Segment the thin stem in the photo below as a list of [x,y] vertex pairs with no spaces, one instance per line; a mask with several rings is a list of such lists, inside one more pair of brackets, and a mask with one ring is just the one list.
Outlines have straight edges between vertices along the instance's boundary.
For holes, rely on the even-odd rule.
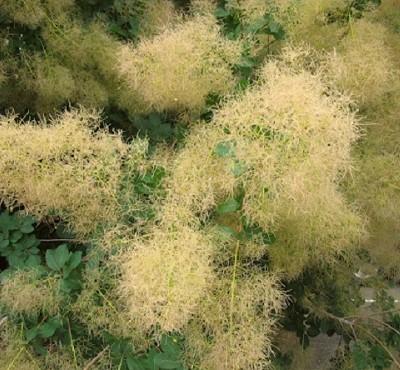
[[25,348],[24,347],[25,352],[34,364],[36,365],[37,369],[41,370],[40,369],[40,367],[37,362],[29,351]]
[[8,318],[6,315],[5,318],[4,316],[1,320],[0,318],[0,327],[7,322]]
[[400,368],[400,364],[396,359],[395,357],[382,341],[372,333],[368,330],[363,327],[364,326],[359,325],[360,330],[361,329],[369,336],[381,346],[388,354],[396,365],[399,370]]
[[8,366],[7,369],[8,370],[12,369],[14,367],[14,363],[17,361],[24,349],[24,347],[22,347],[16,355]]
[[386,327],[394,332],[398,335],[400,336],[400,331],[394,328],[394,327],[387,323],[381,320],[370,317],[369,320],[372,320],[380,324],[381,325]]
[[89,370],[104,354],[104,353],[108,350],[109,346],[106,346],[103,350],[96,355],[92,360],[90,360],[84,368],[83,370]]
[[400,309],[389,309],[391,310],[379,311],[381,312],[376,312],[366,315],[361,315],[363,316],[358,315],[348,316],[344,317],[344,319],[360,319],[368,318],[374,316],[381,315],[387,313],[400,312]]
[[74,362],[76,369],[78,369],[78,365],[77,360],[75,349],[72,336],[71,328],[69,319],[67,319],[68,325],[68,330],[70,338],[71,348],[73,354]]
[[[400,369],[400,363],[396,360],[395,356],[394,356],[383,342],[371,332],[362,326],[362,325],[356,323],[356,319],[361,319],[362,317],[353,316],[354,320],[355,321],[350,321],[347,319],[338,317],[325,311],[324,314],[333,319],[350,326],[353,332],[355,339],[357,339],[355,332],[354,327],[357,324],[357,327],[363,331],[382,347],[389,355],[398,368]],[[390,325],[380,321],[381,320],[373,319],[374,320],[379,322],[379,323],[389,327],[397,333],[399,333],[400,332],[390,326]]]
[[236,285],[237,263],[238,265],[238,255],[239,251],[240,243],[241,242],[237,241],[235,250],[234,259],[234,263],[232,276],[230,292],[230,298],[229,319],[229,326],[230,348],[232,349],[233,346],[232,343],[233,319],[233,312],[235,295]]
[[67,239],[39,239],[40,242],[64,242],[75,243],[84,244],[90,242],[87,240],[73,239],[69,239],[65,238]]

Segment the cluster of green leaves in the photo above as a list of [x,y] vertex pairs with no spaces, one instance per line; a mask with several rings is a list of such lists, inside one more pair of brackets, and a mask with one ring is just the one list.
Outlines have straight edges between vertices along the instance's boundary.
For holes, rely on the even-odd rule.
[[381,346],[371,342],[365,341],[360,340],[355,343],[351,350],[352,354],[352,363],[354,370],[363,370],[368,369],[383,370],[391,367],[392,361],[390,357]]
[[144,10],[145,4],[145,0],[115,0],[111,1],[105,0],[80,0],[78,3],[86,19],[92,19],[96,14],[101,14],[107,18],[108,31],[119,39],[126,40],[135,40],[138,38],[140,30],[140,20]]
[[[372,323],[367,321],[359,324],[359,337],[355,338],[353,337],[349,347],[349,354],[351,361],[354,370],[374,369],[379,370],[389,369],[393,363],[393,355],[391,355],[391,349],[400,349],[400,310],[396,309],[394,299],[388,294],[386,290],[382,289],[377,291],[375,298],[375,302],[372,307],[372,316],[366,318],[368,319],[372,318]],[[374,325],[378,322],[378,326]]]
[[[243,23],[243,16],[236,8],[226,8],[226,1],[220,1],[219,5],[215,11],[215,16],[221,25],[227,38],[234,40],[240,38],[250,38],[254,39],[258,36],[265,35],[271,37],[266,46],[268,54],[270,45],[285,38],[285,33],[284,26],[275,19],[273,12],[267,13],[257,19],[250,24]],[[250,54],[251,47],[245,47],[242,54],[241,60],[235,65],[235,71],[239,78],[239,82],[236,88],[240,91],[246,89],[254,76],[254,72],[257,66],[261,63],[264,57],[261,53],[258,57]]]
[[[390,368],[393,363],[393,354],[400,346],[400,312],[396,308],[393,298],[384,290],[378,291],[373,305],[369,314],[357,314],[364,301],[361,296],[360,289],[362,283],[351,274],[351,268],[327,271],[316,267],[308,269],[298,280],[286,282],[285,287],[291,296],[290,303],[281,322],[284,329],[296,334],[303,348],[308,348],[311,339],[321,334],[331,336],[335,334],[341,336],[343,349],[335,360],[333,364],[334,369],[359,370],[382,370]],[[278,369],[290,369],[291,359],[291,352],[286,353],[279,353],[275,361]]]
[[131,121],[138,131],[140,137],[148,137],[152,143],[157,143],[163,141],[171,141],[175,135],[175,130],[172,122],[167,119],[169,118],[162,114],[154,112],[146,116],[131,117]]
[[[131,172],[127,171],[123,179],[120,194],[120,203],[123,211],[125,222],[132,225],[139,223],[146,222],[153,219],[156,214],[153,204],[153,199],[164,196],[165,192],[163,186],[163,180],[167,174],[163,167],[155,167],[144,172],[133,171]],[[139,201],[143,206],[141,207],[134,207]]]
[[339,22],[340,23],[347,23],[353,21],[351,20],[362,18],[363,14],[368,11],[381,4],[381,0],[349,0],[347,5],[345,7],[332,10],[326,16],[329,23]]
[[214,149],[214,154],[218,157],[224,159],[231,159],[230,164],[231,162],[231,172],[235,177],[239,177],[247,171],[247,167],[243,162],[236,158],[236,152],[235,143],[231,141],[223,142],[218,143]]
[[77,291],[81,288],[82,258],[82,251],[70,252],[67,244],[63,244],[54,249],[48,249],[45,255],[47,267],[53,272],[61,276],[60,287],[61,291],[70,294]]
[[40,244],[34,233],[34,228],[35,220],[30,216],[24,216],[17,213],[11,214],[7,211],[0,213],[0,255],[6,258],[8,263],[9,267],[3,274],[8,273],[12,270],[24,268],[30,268],[39,266],[41,262],[38,245]]
[[80,282],[81,278],[80,274],[82,265],[82,251],[70,252],[67,244],[60,245],[55,249],[47,249],[45,253],[46,266],[43,265],[39,247],[40,243],[35,234],[35,219],[28,215],[21,215],[17,213],[11,214],[7,211],[0,213],[0,255],[6,258],[8,263],[9,267],[2,272],[2,276],[8,275],[18,269],[24,269],[35,268],[44,272],[55,273],[62,276],[61,287],[64,292],[70,293],[80,288]]
[[31,345],[36,354],[43,355],[47,355],[47,344],[52,340],[59,340],[67,344],[68,338],[68,331],[64,328],[64,324],[61,318],[57,317],[53,317],[38,323],[36,323],[29,328],[25,327],[25,331],[24,331],[26,342]]
[[219,19],[223,26],[227,37],[231,39],[236,39],[243,35],[269,35],[278,40],[284,39],[285,33],[283,26],[275,18],[272,13],[268,13],[259,18],[249,25],[245,25],[243,22],[243,18],[239,11],[235,9],[227,9],[224,0],[215,11],[215,16]]
[[[110,107],[104,111],[104,116],[106,123],[114,129],[122,130],[124,137],[129,140],[135,137],[147,138],[151,146],[153,147],[162,142],[166,142],[170,144],[174,144],[182,141],[187,130],[186,126],[180,122],[179,118],[175,115],[166,113],[154,112],[144,115],[136,115],[128,114],[125,112],[114,107]],[[208,112],[207,107],[204,111]]]
[[152,347],[146,354],[136,354],[129,340],[117,338],[107,333],[105,342],[109,344],[112,361],[116,368],[123,370],[185,370],[181,359],[183,347],[183,343],[182,338],[177,335],[163,335],[159,345]]
[[140,174],[136,173],[134,178],[134,182],[135,192],[138,194],[149,197],[153,196],[157,192],[159,192],[162,182],[166,174],[164,167],[156,167],[149,171],[145,172],[144,174]]
[[[347,333],[340,324],[333,317],[343,317],[353,311],[361,305],[362,301],[360,293],[360,286],[351,274],[340,271],[319,270],[318,268],[309,268],[300,278],[286,283],[285,287],[290,294],[292,298],[282,322],[283,327],[287,330],[295,332],[302,346],[305,348],[309,345],[310,339],[320,334],[326,334],[329,336],[336,334],[343,335]],[[309,306],[312,301],[312,307]]]
[[[265,245],[272,245],[276,240],[276,236],[272,232],[264,230],[258,225],[250,223],[247,218],[242,215],[241,211],[245,194],[243,189],[238,189],[237,194],[234,196],[226,199],[217,205],[215,209],[215,215],[217,220],[223,218],[232,214],[236,214],[238,218],[240,226],[240,231],[232,229],[232,228],[221,223],[217,225],[222,232],[238,240],[243,241],[256,240],[263,243]],[[234,142],[230,141],[225,141],[217,144],[214,150],[214,155],[223,160],[227,160],[227,162],[233,175],[238,178],[248,170],[246,165],[236,157],[236,146]]]
[[[0,215],[0,254],[6,258],[9,266],[0,273],[2,278],[9,278],[18,270],[28,270],[33,269],[37,270],[36,278],[39,279],[54,274],[60,278],[59,290],[69,296],[81,288],[82,251],[71,252],[66,244],[60,245],[55,249],[39,250],[40,243],[35,234],[36,221],[33,217],[19,213],[10,213],[4,210]],[[16,320],[16,324],[22,326],[26,343],[31,346],[35,353],[46,356],[48,344],[57,340],[68,343],[68,332],[65,327],[66,319],[61,317],[32,317],[17,315],[11,315],[9,320]]]

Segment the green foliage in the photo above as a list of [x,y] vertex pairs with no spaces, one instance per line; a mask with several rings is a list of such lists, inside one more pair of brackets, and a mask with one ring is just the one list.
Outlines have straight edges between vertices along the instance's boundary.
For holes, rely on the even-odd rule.
[[58,317],[53,317],[32,327],[29,329],[25,330],[25,336],[26,340],[33,348],[36,353],[43,355],[47,355],[47,350],[45,345],[48,341],[56,339],[55,337],[62,338],[66,336],[66,331],[63,327],[63,323]]
[[140,19],[143,14],[145,6],[145,1],[141,0],[130,1],[124,0],[115,0],[109,12],[109,16],[110,20],[108,27],[109,31],[121,38],[127,40],[136,40],[139,35],[140,29]]
[[[39,153],[30,167],[56,163],[66,170],[79,153],[82,171],[57,179],[52,171],[44,171],[50,188],[59,190],[72,179],[86,191],[73,199],[79,216],[71,220],[58,220],[59,210],[45,207],[41,223],[21,212],[0,212],[0,255],[6,264],[1,272],[0,349],[6,353],[13,345],[19,348],[3,368],[26,368],[17,363],[25,352],[33,362],[28,368],[83,368],[95,358],[93,369],[143,370],[194,369],[225,370],[268,366],[273,335],[272,323],[265,335],[250,326],[276,320],[284,291],[290,296],[285,311],[279,315],[282,329],[297,335],[299,348],[306,350],[312,339],[322,334],[341,336],[337,370],[384,370],[393,366],[400,347],[400,314],[387,291],[388,277],[379,275],[381,266],[376,266],[378,278],[362,280],[353,274],[360,267],[339,248],[328,266],[322,258],[315,264],[300,261],[312,248],[322,253],[327,238],[341,246],[347,237],[327,227],[336,221],[335,209],[327,218],[317,212],[328,200],[321,197],[311,209],[319,218],[315,225],[300,224],[293,214],[312,203],[312,194],[325,184],[323,176],[313,184],[313,171],[323,162],[316,161],[308,169],[302,158],[316,144],[318,133],[332,127],[313,127],[306,117],[304,95],[298,90],[319,77],[328,80],[323,99],[336,95],[355,111],[357,105],[339,93],[324,69],[328,54],[307,53],[282,61],[280,48],[290,43],[309,43],[327,49],[338,46],[335,52],[342,56],[339,43],[352,38],[361,18],[365,17],[372,30],[392,30],[378,41],[398,66],[398,15],[390,8],[399,5],[393,0],[259,1],[269,11],[251,18],[245,11],[247,1],[199,1],[205,15],[193,28],[218,24],[215,47],[206,44],[192,62],[207,60],[215,74],[209,80],[208,67],[199,62],[197,77],[206,90],[193,116],[180,108],[160,108],[152,103],[161,88],[167,87],[162,95],[173,107],[197,89],[185,89],[187,78],[177,90],[180,74],[168,84],[165,77],[174,66],[192,71],[185,58],[198,52],[186,38],[168,39],[167,45],[189,45],[175,55],[164,53],[151,69],[153,53],[144,53],[138,59],[143,68],[132,72],[133,77],[155,75],[157,84],[147,95],[146,105],[136,95],[151,84],[130,85],[117,69],[121,48],[131,45],[126,64],[137,55],[137,44],[148,45],[164,26],[173,36],[182,24],[195,20],[190,0],[176,0],[169,9],[174,13],[172,22],[153,28],[146,12],[153,1],[135,0],[30,0],[24,1],[0,0],[0,114],[11,109],[30,118],[48,117],[59,110],[81,105],[102,110],[106,127],[99,148],[105,148],[122,129],[123,147],[141,145],[147,149],[112,157],[118,148],[111,147],[103,159],[104,167],[95,168],[87,184],[82,183],[88,165],[101,156],[86,144],[79,150],[69,150],[73,135],[68,131],[57,153],[54,149],[58,137],[42,142],[49,151],[45,154],[35,147],[28,159]],[[194,296],[191,286],[198,287],[197,272],[204,269],[198,301],[190,307],[180,335],[146,323],[146,332],[127,310],[128,303],[120,286],[122,261],[119,254],[126,251],[140,251],[149,265],[138,279],[145,295],[149,276],[154,283],[151,294],[163,285],[160,266],[166,271],[167,283],[154,300],[151,313],[154,321],[166,305],[173,319],[178,322],[186,305],[181,298]],[[107,183],[117,172],[114,192],[103,190],[112,200],[112,215],[105,214],[104,226],[93,231],[81,245],[70,233],[55,232],[63,223],[93,225],[95,216],[107,208],[103,201],[84,202],[99,183]],[[282,79],[283,88],[268,95],[271,107],[277,106],[276,117],[265,115],[265,125],[236,113],[242,100],[265,78],[260,92],[276,79]],[[289,208],[288,215],[277,212],[262,226],[263,216],[253,219],[246,210],[245,182],[261,173],[264,167],[278,168],[271,177],[253,184],[252,192],[262,194],[252,209],[282,207],[268,202],[275,196]],[[393,147],[393,158],[398,158],[397,129],[385,124],[399,115],[396,108],[378,107],[374,113],[369,105],[362,110],[366,122],[376,122],[379,129],[390,131],[376,148],[381,153],[383,145]],[[267,291],[270,281],[262,275],[273,273],[274,253],[289,256],[294,265],[301,264],[297,277]],[[227,127],[217,126],[215,141],[201,141],[204,128],[212,130],[218,114],[228,114],[226,121],[237,119],[242,134],[235,137]],[[360,315],[360,287],[380,287],[370,316]],[[278,370],[298,370],[291,353],[280,351],[272,363]],[[197,161],[189,151],[191,132],[203,144],[194,148],[199,152],[211,154]],[[207,172],[191,178],[190,166],[201,167],[202,160],[214,163]],[[384,85],[382,96],[388,105],[396,102],[398,85],[388,92]],[[207,87],[220,76],[230,89],[213,92]],[[287,80],[273,72],[281,63],[291,64]],[[258,167],[258,152],[268,147],[273,155]],[[333,179],[332,193],[343,184],[344,169]],[[61,361],[48,366],[59,350],[74,366]],[[316,100],[310,109],[314,118],[325,114]],[[11,330],[20,333],[7,342],[3,314]],[[243,153],[247,141],[260,141],[252,153]],[[398,185],[379,172],[379,180],[389,183],[394,195]],[[189,164],[171,186],[180,161]],[[51,194],[45,188],[38,201],[47,206]],[[177,202],[168,209],[168,200],[175,197],[190,205],[186,209]],[[293,87],[290,74],[309,75]],[[322,161],[331,146],[327,139],[320,147]],[[42,176],[21,176],[23,183],[31,184]],[[10,171],[20,160],[9,159],[4,168]],[[263,100],[249,99],[249,113]],[[295,115],[301,117],[292,134],[289,128]],[[223,70],[215,59],[221,43]],[[311,139],[306,143],[296,130],[307,132]],[[380,19],[379,7],[386,6],[386,19]],[[222,110],[226,100],[232,101],[231,111]],[[386,214],[377,197],[372,197],[373,203]],[[261,287],[253,290],[252,273],[261,275],[253,278]],[[277,275],[290,269],[283,261]],[[367,48],[372,41],[367,37],[359,42]],[[280,116],[288,115],[284,125],[278,128]],[[59,198],[73,202],[62,189]],[[360,63],[369,64],[361,48]],[[208,198],[206,203],[192,206],[201,197]],[[12,139],[5,152],[18,147]],[[396,82],[399,71],[388,71]],[[73,239],[70,244],[60,244],[59,239]],[[233,364],[238,357],[247,365]],[[357,81],[364,92],[366,81]],[[269,59],[268,70],[260,68]],[[179,189],[188,197],[177,197]],[[260,299],[269,294],[272,302]],[[281,217],[289,220],[280,227]],[[365,193],[364,182],[357,186]],[[30,150],[30,134],[25,145]],[[160,235],[151,245],[153,234]],[[113,170],[105,173],[111,161]],[[198,358],[208,356],[204,364]],[[285,164],[294,162],[292,170]],[[10,305],[19,296],[20,302]]]
[[275,20],[273,14],[266,14],[247,27],[246,32],[253,34],[264,34],[273,36],[277,40],[283,40],[285,36],[285,32],[283,26]]
[[142,116],[132,117],[132,123],[137,129],[140,137],[147,137],[154,143],[165,141],[169,141],[174,138],[175,131],[170,122],[166,121],[164,116],[158,113],[152,113],[147,116],[143,117]]
[[383,349],[381,345],[366,341],[357,341],[353,347],[351,351],[351,356],[353,368],[355,370],[367,370],[365,369],[383,370],[388,368],[392,365],[392,360],[388,353]]
[[[163,181],[166,175],[165,168],[159,166],[147,170],[143,172],[139,171],[127,172],[122,180],[121,197],[120,201],[126,221],[131,224],[147,222],[155,218],[156,212],[153,203],[155,199],[164,197],[165,193],[163,186]],[[138,206],[140,203],[141,207]]]
[[348,19],[350,20],[356,18],[360,18],[362,17],[364,12],[372,9],[370,8],[379,6],[382,2],[382,0],[354,0],[349,2],[348,8],[346,10],[348,15]]
[[106,342],[110,347],[110,352],[113,364],[121,370],[167,370],[171,369],[180,370],[184,370],[181,358],[182,356],[182,338],[176,335],[162,335],[159,346],[152,347],[146,354],[137,354],[132,346],[130,341],[126,339],[117,338],[109,334],[105,334]]
[[150,197],[160,190],[161,185],[164,178],[166,174],[165,169],[161,167],[157,167],[143,174],[136,174],[134,181],[135,190],[138,194]]
[[221,6],[216,9],[214,14],[221,22],[223,24],[224,30],[228,38],[235,39],[245,35],[270,35],[276,40],[283,40],[285,36],[284,26],[277,21],[272,13],[267,13],[265,14],[248,25],[244,24],[240,11],[234,8],[226,9],[225,4],[221,4]]
[[238,211],[241,207],[240,203],[235,199],[233,198],[231,198],[218,205],[216,209],[217,214],[221,215]]
[[246,239],[249,240],[260,240],[265,245],[272,245],[276,240],[276,236],[271,232],[266,231],[261,228],[260,226],[256,225],[249,225],[248,223],[244,222],[243,228],[242,232]]
[[46,263],[49,268],[53,271],[61,275],[62,277],[60,284],[60,287],[62,291],[68,294],[75,292],[81,288],[81,272],[80,270],[82,262],[82,251],[70,252],[67,244],[62,244],[53,250],[49,249],[46,252]]
[[219,142],[215,148],[215,154],[219,157],[223,158],[230,157],[234,157],[235,155],[235,144],[232,142],[221,142],[220,144]]
[[181,359],[182,347],[182,340],[177,336],[162,335],[159,350],[152,349],[144,356],[134,359],[127,359],[128,370],[167,370],[171,369],[180,370],[184,370]]
[[290,282],[286,284],[286,288],[290,291],[293,298],[292,302],[288,306],[287,313],[282,323],[287,330],[295,332],[303,347],[308,347],[311,338],[323,333],[330,336],[337,332],[340,335],[346,335],[347,331],[333,317],[343,317],[353,312],[362,302],[358,284],[351,274],[342,269],[329,271],[323,271],[316,269],[310,269],[304,273],[301,278]]
[[5,211],[0,214],[0,255],[7,258],[10,269],[19,269],[31,267],[36,267],[41,264],[41,259],[39,255],[39,251],[38,247],[40,243],[34,234],[34,228],[35,220],[30,216],[23,216],[16,213],[11,214],[7,211]]

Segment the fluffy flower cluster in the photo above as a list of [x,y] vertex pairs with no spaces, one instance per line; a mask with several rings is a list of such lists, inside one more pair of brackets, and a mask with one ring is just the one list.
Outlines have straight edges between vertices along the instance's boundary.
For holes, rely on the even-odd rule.
[[153,111],[185,111],[198,112],[204,107],[208,94],[227,94],[234,85],[232,66],[239,60],[241,48],[239,43],[230,41],[223,38],[214,20],[206,17],[199,17],[179,24],[175,27],[167,30],[151,39],[144,39],[134,48],[130,46],[121,47],[118,57],[118,66],[121,77],[133,91],[137,93],[139,106],[131,108],[144,112]]
[[[278,234],[278,246],[271,251],[274,263],[290,275],[296,275],[310,259],[327,259],[357,243],[363,224],[338,191],[337,184],[343,174],[351,169],[350,151],[351,145],[357,137],[358,122],[348,105],[348,98],[332,90],[315,74],[288,66],[284,57],[282,61],[267,63],[262,70],[259,83],[244,95],[229,101],[217,111],[211,126],[198,125],[188,137],[185,148],[178,154],[170,183],[171,194],[161,219],[201,220],[207,218],[209,214],[220,202],[234,194],[240,186],[244,191],[243,212],[250,222]],[[226,152],[221,158],[217,152],[222,147]],[[293,59],[293,50],[288,48],[287,56]]]
[[23,204],[28,212],[40,216],[56,214],[63,217],[72,224],[77,233],[86,234],[92,231],[101,223],[111,223],[117,221],[117,193],[121,170],[121,157],[127,152],[127,146],[123,144],[119,135],[111,135],[99,127],[99,115],[85,111],[71,111],[54,118],[51,122],[31,122],[24,124],[18,123],[15,117],[0,117],[0,171],[4,174],[0,186],[0,200],[11,206],[16,202]]

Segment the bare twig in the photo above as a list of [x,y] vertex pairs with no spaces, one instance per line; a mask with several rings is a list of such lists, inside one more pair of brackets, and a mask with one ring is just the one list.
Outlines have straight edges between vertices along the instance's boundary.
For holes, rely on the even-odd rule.
[[391,358],[392,360],[396,365],[399,370],[400,368],[400,363],[398,362],[396,358],[382,341],[372,333],[368,330],[363,327],[364,326],[359,325],[358,327],[361,329],[376,342],[384,349]]
[[381,320],[370,317],[369,320],[372,320],[377,323],[383,326],[384,326],[389,329],[396,333],[396,334],[400,336],[400,331],[395,328],[389,324]]
[[73,243],[84,244],[89,242],[88,240],[72,239],[39,239],[40,242],[64,242]]
[[108,350],[109,346],[106,346],[102,351],[98,353],[95,357],[86,364],[83,370],[89,370],[104,354],[107,350]]
[[367,315],[356,315],[343,317],[346,319],[357,319],[362,318],[360,319],[368,318],[372,316],[382,315],[383,314],[387,313],[400,312],[400,309],[399,308],[393,309],[377,312],[371,313]]
[[[394,328],[390,325],[380,320],[372,318],[372,315],[366,316],[351,316],[352,320],[349,320],[349,317],[344,318],[338,317],[326,311],[322,311],[326,316],[335,320],[342,324],[346,324],[349,325],[353,333],[355,339],[357,339],[354,327],[357,326],[357,328],[362,330],[365,333],[383,348],[391,358],[393,362],[394,362],[398,369],[400,369],[400,364],[392,353],[384,343],[370,331],[363,326],[357,322],[363,319],[367,319],[372,320],[392,330],[398,334],[400,334],[398,330]],[[392,310],[385,312],[394,312]],[[382,312],[379,313],[382,314]]]
[[69,319],[67,320],[68,324],[68,331],[70,339],[70,344],[73,355],[74,361],[74,363],[77,370],[78,368],[76,353],[72,336],[72,333]]
[[8,319],[8,317],[6,316],[0,319],[0,327],[5,324]]

